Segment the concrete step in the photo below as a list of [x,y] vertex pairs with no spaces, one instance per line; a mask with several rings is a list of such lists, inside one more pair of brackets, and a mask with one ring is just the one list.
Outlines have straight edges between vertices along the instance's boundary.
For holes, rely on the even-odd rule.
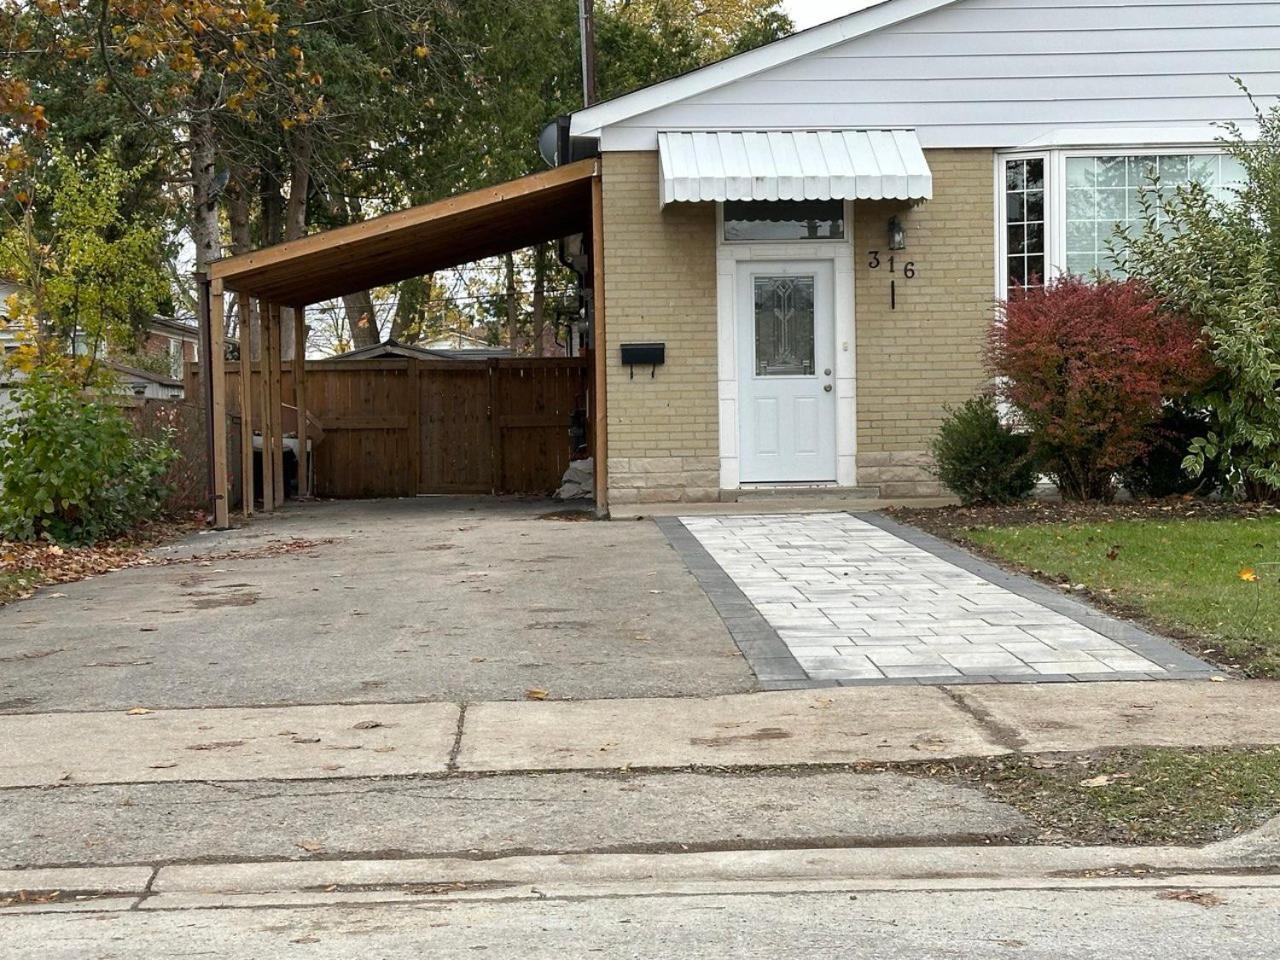
[[736,491],[736,502],[766,502],[776,500],[788,500],[798,498],[817,498],[833,501],[874,501],[880,498],[879,488],[874,486],[840,487],[830,486],[778,485],[774,486],[754,486]]

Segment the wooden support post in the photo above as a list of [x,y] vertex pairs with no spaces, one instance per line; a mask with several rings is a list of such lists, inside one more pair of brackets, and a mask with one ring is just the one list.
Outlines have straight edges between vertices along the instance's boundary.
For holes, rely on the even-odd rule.
[[262,449],[261,454],[263,512],[272,513],[275,507],[274,458],[272,454],[274,447],[274,419],[272,415],[272,397],[269,372],[273,345],[271,334],[271,304],[260,300],[257,315],[259,334],[260,355],[258,393],[261,400]]
[[229,526],[228,483],[228,426],[226,410],[225,326],[223,282],[216,279],[210,282],[209,320],[209,341],[210,351],[208,369],[211,382],[212,446],[214,495],[213,500],[215,528],[226,530]]
[[297,467],[297,497],[302,498],[310,497],[308,467],[308,437],[306,387],[306,356],[307,328],[305,322],[305,307],[294,307],[293,318],[294,343],[293,366],[295,402],[297,413],[297,432],[298,444]]
[[238,293],[237,298],[238,303],[240,352],[240,388],[239,392],[241,416],[241,480],[242,514],[247,518],[253,515],[255,495],[254,482],[254,448],[252,371],[253,367],[252,350],[252,314],[250,301],[246,293]]
[[420,361],[416,358],[410,358],[408,372],[410,379],[411,398],[409,407],[410,413],[410,427],[409,446],[413,469],[413,489],[411,495],[422,493],[423,481],[422,460],[423,456],[422,399],[422,370]]
[[281,307],[272,303],[269,321],[273,347],[269,375],[272,400],[271,413],[273,420],[273,430],[271,455],[274,486],[274,506],[282,506],[285,501],[286,480],[284,475],[283,438],[282,342]]
[[498,381],[499,373],[497,359],[490,359],[487,364],[488,370],[488,412],[490,429],[491,491],[495,495],[501,492],[504,484],[502,439],[500,418],[503,412],[499,409],[499,398]]
[[607,356],[606,349],[603,202],[601,175],[598,171],[592,180],[592,235],[591,268],[593,288],[591,321],[593,372],[591,383],[593,429],[594,489],[597,516],[608,517],[607,424]]

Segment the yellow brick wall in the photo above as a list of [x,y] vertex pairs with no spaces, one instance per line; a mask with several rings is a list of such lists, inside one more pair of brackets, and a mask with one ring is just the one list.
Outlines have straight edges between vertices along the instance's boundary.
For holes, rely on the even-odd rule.
[[[988,150],[927,150],[934,177],[934,199],[915,206],[889,201],[855,203],[853,217],[857,372],[858,485],[878,487],[887,498],[931,495],[941,491],[928,472],[927,448],[947,404],[961,403],[984,382],[980,344],[992,316],[994,238],[992,153]],[[716,499],[719,493],[716,308],[716,205],[679,203],[659,209],[657,153],[609,152],[603,158],[609,470],[610,500],[616,504],[656,501]],[[618,360],[620,343],[663,340],[667,345],[666,363],[652,380],[647,369],[637,369],[634,380]],[[915,279],[888,273],[887,221],[896,212],[907,227],[908,249],[894,254],[897,267],[914,262]],[[897,308],[889,309],[889,279],[897,278]],[[869,268],[869,250],[880,250],[881,268]]]
[[[716,303],[716,209],[713,203],[659,205],[657,153],[651,152],[608,152],[603,158],[609,491],[611,503],[714,499],[719,495]],[[649,369],[636,368],[634,380],[619,362],[619,347],[623,342],[666,342],[666,361],[651,380]]]
[[[934,494],[941,491],[927,471],[927,450],[947,404],[958,404],[972,395],[983,383],[982,340],[992,318],[994,283],[993,159],[990,150],[926,150],[934,179],[933,199],[914,206],[890,201],[854,203],[857,427],[858,484],[880,487],[882,496],[897,497]],[[889,274],[886,223],[896,213],[907,229],[907,249],[893,253],[898,273]],[[889,280],[897,279],[897,309],[890,309]],[[900,271],[906,262],[914,262],[916,278],[907,280]],[[880,250],[881,267],[871,270],[868,251]]]

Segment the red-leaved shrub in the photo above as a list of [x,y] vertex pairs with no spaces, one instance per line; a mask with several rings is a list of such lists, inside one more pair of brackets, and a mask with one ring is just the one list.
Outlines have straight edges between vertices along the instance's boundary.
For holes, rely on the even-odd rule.
[[1019,289],[1002,305],[988,341],[988,360],[1003,398],[1013,406],[1030,432],[1033,454],[1066,499],[1111,499],[1116,473],[1146,451],[1153,438],[1152,426],[1169,400],[1183,397],[1205,381],[1212,369],[1191,321],[1162,309],[1145,284],[1132,280],[1087,280],[1069,275],[1040,288]]

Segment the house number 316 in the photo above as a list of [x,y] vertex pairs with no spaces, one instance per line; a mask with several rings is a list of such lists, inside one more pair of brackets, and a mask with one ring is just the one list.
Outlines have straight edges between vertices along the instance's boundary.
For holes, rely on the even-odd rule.
[[[895,256],[890,255],[886,261],[882,261],[879,251],[869,251],[868,268],[877,269],[881,267],[883,263],[887,262],[888,272],[892,274],[898,274],[898,265]],[[913,279],[916,275],[916,269],[914,261],[907,261],[901,265],[901,275],[906,279]]]

